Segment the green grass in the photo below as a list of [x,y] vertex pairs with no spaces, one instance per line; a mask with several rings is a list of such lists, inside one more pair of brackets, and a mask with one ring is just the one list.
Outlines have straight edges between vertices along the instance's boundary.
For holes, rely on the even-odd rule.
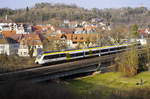
[[[82,78],[80,78],[73,80],[69,82],[71,89],[72,89],[77,92],[82,93],[88,93],[96,90],[100,90],[102,89],[104,93],[107,93],[113,91],[113,90],[128,91],[138,88],[143,88],[150,87],[150,72],[144,72],[137,75],[133,77],[124,77],[122,73],[110,72],[111,73],[99,74],[90,76]],[[142,79],[144,83],[142,85],[138,85],[136,84],[141,82],[141,78]]]

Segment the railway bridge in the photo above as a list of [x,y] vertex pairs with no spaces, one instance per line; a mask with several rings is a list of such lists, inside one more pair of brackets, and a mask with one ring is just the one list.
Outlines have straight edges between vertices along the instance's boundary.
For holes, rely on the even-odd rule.
[[38,82],[47,80],[51,79],[55,79],[58,78],[72,75],[81,73],[97,71],[98,70],[104,68],[104,64],[105,66],[107,62],[108,63],[112,62],[117,55],[119,55],[120,54],[116,54],[114,55],[110,55],[98,57],[89,58],[85,59],[78,60],[70,62],[62,63],[63,64],[58,64],[47,66],[43,66],[27,69],[11,72],[0,74],[0,83],[4,83],[12,81],[28,80],[32,80],[34,82]]
[[47,66],[42,66],[26,69],[12,72],[8,72],[6,73],[0,74],[0,83],[14,82],[19,81],[29,80],[33,82],[40,82],[52,79],[56,79],[62,77],[64,77],[76,74],[89,72],[93,72],[99,70],[103,70],[106,66],[110,65],[108,63],[114,62],[115,57],[123,53],[116,53],[118,54],[114,54],[103,56],[90,58],[77,60],[76,61],[68,62],[60,64],[56,64]]

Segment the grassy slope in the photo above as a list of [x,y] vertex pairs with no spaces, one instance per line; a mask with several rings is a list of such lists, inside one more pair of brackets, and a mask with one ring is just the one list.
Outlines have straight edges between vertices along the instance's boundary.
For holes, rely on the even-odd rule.
[[[61,82],[55,83],[51,82],[41,83],[34,84],[33,82],[11,82],[7,85],[0,85],[0,99],[150,99],[150,89],[146,86],[150,87],[150,72],[145,72],[131,78],[127,78],[123,77],[121,73],[109,73],[94,75],[83,78],[78,79],[70,81],[68,82],[70,83],[65,82]],[[142,86],[137,86],[136,84],[142,77],[144,81],[148,81]],[[132,91],[133,88],[140,88],[137,92],[136,89]],[[146,89],[142,90],[141,87],[146,87]],[[128,90],[131,90],[131,92],[129,91],[128,93]],[[67,88],[69,87],[70,89]]]
[[[120,73],[116,73],[112,72],[110,73],[100,74],[89,76],[84,78],[80,78],[75,80],[70,81],[69,83],[72,89],[73,87],[74,91],[81,93],[86,93],[95,92],[97,90],[103,90],[102,92],[106,94],[107,93],[112,92],[114,90],[127,91],[132,90],[138,88],[143,88],[150,87],[150,72],[145,72],[141,73],[136,76],[131,78],[123,77],[124,76]],[[135,84],[141,81],[141,80],[142,78],[144,83],[143,85],[137,85]]]

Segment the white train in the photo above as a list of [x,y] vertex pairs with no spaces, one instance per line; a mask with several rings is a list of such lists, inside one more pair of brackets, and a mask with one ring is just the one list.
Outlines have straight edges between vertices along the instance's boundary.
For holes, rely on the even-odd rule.
[[44,65],[45,64],[54,62],[58,62],[63,61],[76,59],[80,58],[84,58],[94,56],[101,56],[113,54],[121,52],[127,50],[131,44],[124,44],[120,45],[108,46],[101,47],[97,47],[82,49],[77,49],[73,50],[72,48],[72,50],[58,51],[53,52],[51,51],[47,52],[43,52],[39,55],[36,58],[35,63],[38,64]]

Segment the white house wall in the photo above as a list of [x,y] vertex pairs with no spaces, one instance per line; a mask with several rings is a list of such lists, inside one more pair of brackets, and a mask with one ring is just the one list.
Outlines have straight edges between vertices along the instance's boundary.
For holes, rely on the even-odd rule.
[[0,54],[5,54],[10,55],[11,53],[10,54],[10,49],[9,44],[0,44]]
[[19,53],[18,52],[19,44],[17,43],[15,44],[11,44],[9,45],[9,49],[10,53],[9,51],[10,55],[15,54]]
[[[29,50],[27,45],[20,45],[20,48],[18,50],[18,55],[24,57],[28,57],[29,55]],[[43,48],[43,46],[41,45],[36,45],[34,49],[33,56],[37,56],[38,54],[38,50],[42,50]]]

